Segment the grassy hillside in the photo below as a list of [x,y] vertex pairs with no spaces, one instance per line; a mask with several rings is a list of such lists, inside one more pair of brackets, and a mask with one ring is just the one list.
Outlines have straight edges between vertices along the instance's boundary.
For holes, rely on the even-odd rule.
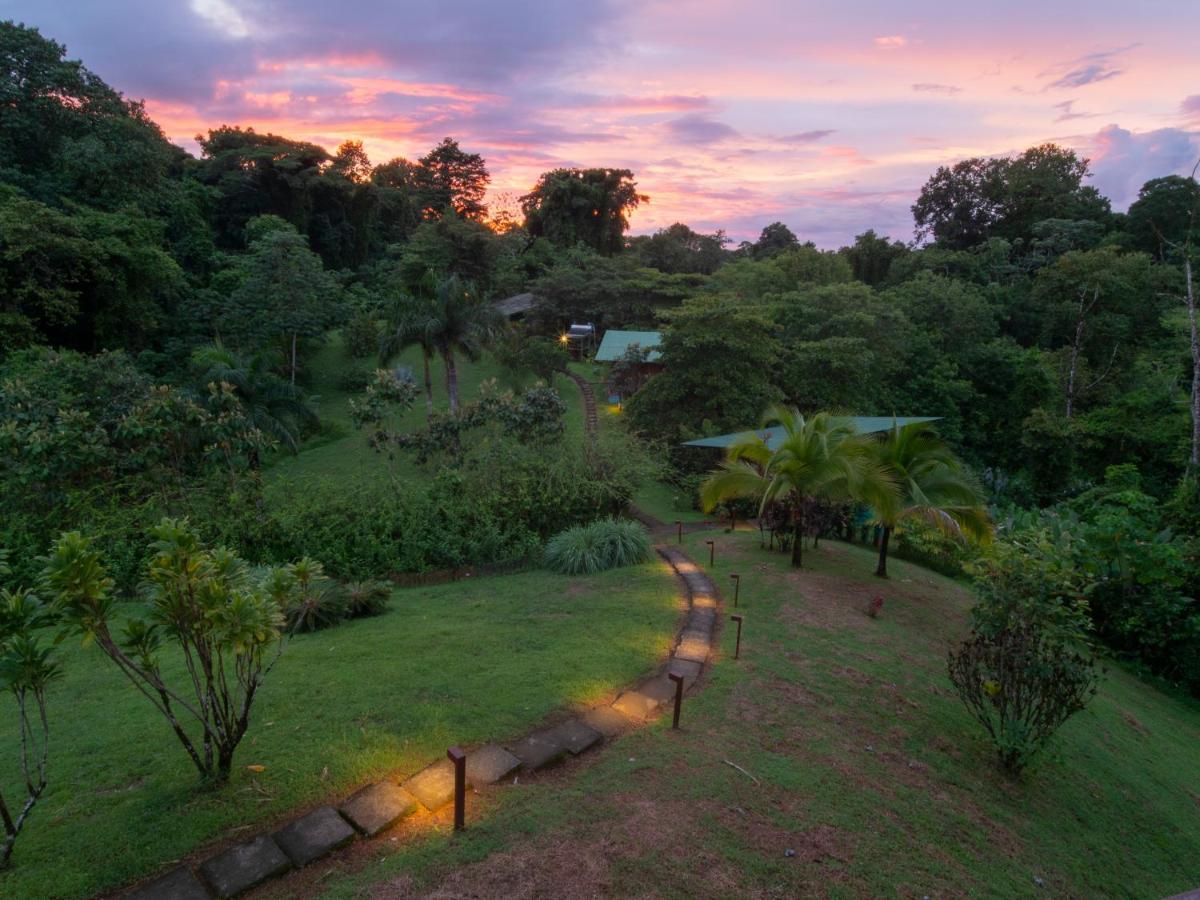
[[[242,837],[291,809],[346,795],[354,786],[388,772],[411,773],[443,755],[447,746],[516,736],[564,705],[597,700],[648,669],[665,650],[677,616],[675,583],[665,566],[656,563],[580,579],[534,572],[396,592],[388,613],[293,639],[262,691],[228,786],[205,791],[165,723],[95,647],[65,649],[65,677],[50,690],[49,709],[53,728],[48,790],[16,846],[13,868],[0,874],[0,896],[6,898],[81,897],[144,875],[215,839]],[[14,797],[17,773],[11,752],[1,759],[0,785]],[[15,716],[0,718],[0,747],[16,747]],[[257,774],[244,767],[266,766]]]
[[[592,762],[526,786],[494,793],[472,810],[472,828],[452,841],[437,833],[387,849],[371,866],[323,881],[323,896],[351,896],[369,883],[382,892],[436,889],[453,896],[487,893],[688,897],[753,896],[1120,896],[1158,898],[1200,885],[1200,789],[1200,707],[1111,666],[1095,701],[1063,728],[1050,751],[1018,782],[1001,775],[979,730],[958,701],[944,671],[946,650],[965,633],[969,598],[958,584],[896,560],[890,582],[873,578],[871,551],[828,542],[806,557],[812,568],[791,572],[784,556],[759,550],[757,534],[686,536],[694,560],[707,561],[706,538],[717,540],[716,582],[726,587],[730,571],[741,572],[745,629],[741,661],[732,660],[734,629],[724,628],[723,653],[703,690],[685,702],[682,731],[672,732],[665,723],[628,735]],[[886,598],[880,619],[865,616],[866,602],[877,593]]]
[[[333,476],[346,485],[383,483],[390,477],[385,461],[368,446],[366,433],[355,429],[349,414],[349,402],[358,392],[345,390],[343,379],[354,372],[370,373],[376,366],[374,359],[358,360],[346,355],[340,336],[334,333],[312,361],[313,381],[308,387],[322,421],[322,431],[304,444],[298,454],[278,453],[268,469],[268,484],[276,490],[292,489],[310,479]],[[481,384],[495,378],[503,390],[510,386],[500,368],[490,356],[484,355],[479,361],[458,359],[459,401],[465,403],[477,398]],[[578,389],[567,377],[559,376],[553,385],[567,405],[565,428],[568,441],[578,441],[582,432],[583,417]],[[444,368],[440,359],[433,359],[432,367],[434,406],[441,411],[448,408]],[[400,426],[406,430],[422,427],[427,417],[423,389],[419,399],[403,418]],[[420,383],[423,379],[421,355],[418,349],[410,348],[392,364],[411,368]],[[406,458],[397,459],[395,474],[400,479],[424,479],[429,475]]]

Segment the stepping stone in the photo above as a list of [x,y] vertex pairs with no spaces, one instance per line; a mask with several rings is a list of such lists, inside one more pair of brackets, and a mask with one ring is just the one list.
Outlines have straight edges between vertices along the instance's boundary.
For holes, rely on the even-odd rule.
[[661,705],[668,706],[673,704],[676,689],[674,683],[664,674],[639,684],[638,693],[654,700]]
[[707,594],[701,595],[693,595],[692,604],[694,609],[710,609],[715,611],[718,605],[717,601],[715,597]]
[[469,783],[475,786],[493,784],[509,774],[520,766],[521,760],[500,746],[493,744],[481,748],[469,754],[466,763],[466,776]]
[[384,781],[366,786],[347,799],[340,807],[340,812],[367,837],[372,837],[413,812],[418,804],[416,798],[406,790],[393,783]]
[[577,718],[568,721],[551,730],[552,734],[573,755],[578,755],[602,740],[602,734],[581,720]]
[[292,868],[290,860],[269,836],[263,835],[249,842],[234,847],[202,863],[199,868],[202,875],[219,898],[229,898],[282,874]]
[[660,705],[659,701],[635,691],[623,693],[613,704],[612,708],[627,717],[636,721],[643,721],[655,713]]
[[692,631],[697,631],[706,634],[711,635],[715,625],[715,609],[711,608],[694,608],[689,615],[687,621],[687,630]]
[[357,834],[332,806],[321,807],[280,829],[274,836],[275,841],[297,867],[301,867],[350,842]]
[[631,725],[630,720],[610,706],[602,706],[590,710],[581,716],[582,720],[590,727],[601,733],[606,738],[612,738],[629,729]]
[[178,867],[139,889],[125,895],[126,900],[209,900],[210,894],[197,877],[187,867]]
[[567,752],[567,748],[561,738],[554,733],[554,728],[529,736],[516,743],[508,745],[508,749],[520,760],[523,768],[530,771],[540,769],[561,758]]
[[668,668],[668,674],[677,674],[683,676],[685,680],[685,688],[690,687],[692,682],[694,682],[701,672],[702,667],[701,663],[695,661],[673,658]]
[[709,654],[709,638],[690,631],[685,633],[674,653],[674,658],[701,663],[705,662]]
[[403,786],[410,793],[424,806],[431,811],[436,811],[453,800],[455,791],[454,766],[447,758],[431,765],[410,778]]

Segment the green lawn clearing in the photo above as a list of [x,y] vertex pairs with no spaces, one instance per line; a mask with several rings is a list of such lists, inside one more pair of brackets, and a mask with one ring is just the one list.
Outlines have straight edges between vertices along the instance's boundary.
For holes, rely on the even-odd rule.
[[[95,647],[65,649],[65,677],[50,691],[49,706],[53,731],[47,791],[17,843],[12,869],[0,875],[0,896],[7,898],[84,897],[153,872],[209,843],[246,837],[292,810],[345,796],[357,785],[391,772],[408,774],[443,756],[448,746],[519,736],[552,712],[567,705],[597,701],[653,667],[668,646],[679,613],[676,583],[665,565],[658,562],[576,579],[538,571],[395,592],[389,612],[293,639],[260,695],[230,783],[218,791],[200,789],[193,769],[165,723]],[[9,750],[1,775],[7,796],[15,796],[15,722],[8,716],[0,722],[0,744]]]
[[[1001,775],[979,728],[960,704],[944,671],[947,647],[965,634],[970,599],[959,584],[897,560],[889,581],[873,578],[873,550],[827,542],[807,554],[804,572],[790,571],[785,556],[761,550],[756,532],[686,535],[685,544],[696,562],[708,562],[706,539],[716,540],[715,582],[727,589],[731,572],[742,574],[743,659],[733,661],[734,629],[726,623],[721,657],[701,690],[685,700],[681,731],[670,731],[668,720],[629,734],[585,763],[528,785],[495,791],[476,800],[467,833],[434,832],[378,848],[371,859],[323,873],[321,896],[406,895],[433,891],[443,895],[727,897],[1117,896],[1158,898],[1200,886],[1200,788],[1200,705],[1149,684],[1112,665],[1092,706],[1064,725],[1052,747],[1019,782]],[[864,609],[875,594],[884,596],[882,615],[871,620]]]

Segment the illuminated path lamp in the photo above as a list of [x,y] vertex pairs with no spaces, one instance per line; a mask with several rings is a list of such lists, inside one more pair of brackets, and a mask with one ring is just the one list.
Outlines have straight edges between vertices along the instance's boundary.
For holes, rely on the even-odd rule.
[[669,673],[668,677],[675,685],[673,721],[672,728],[678,730],[681,708],[684,679],[684,676],[676,673]]
[[708,545],[710,552],[710,568],[714,567],[715,551],[715,540],[706,540],[706,544]]
[[461,748],[455,746],[448,749],[447,756],[453,763],[455,772],[454,805],[454,831],[460,831],[465,829],[465,793],[466,781],[465,772],[467,755]]
[[735,573],[730,575],[730,578],[734,581],[735,585],[734,605],[737,607],[739,602],[740,586],[740,574]]
[[678,543],[682,545],[683,525],[683,520],[676,520],[675,523],[677,527],[677,535]]
[[740,643],[743,620],[743,615],[736,614],[731,616],[732,620],[737,623],[737,629],[735,649],[735,660],[740,658]]

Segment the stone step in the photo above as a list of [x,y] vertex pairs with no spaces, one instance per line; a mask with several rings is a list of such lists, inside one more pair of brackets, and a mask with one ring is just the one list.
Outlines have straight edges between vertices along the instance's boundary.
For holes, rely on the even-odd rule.
[[274,840],[295,866],[302,867],[351,842],[357,836],[354,829],[332,806],[323,806],[292,822],[275,833]]
[[436,811],[453,800],[455,787],[453,764],[447,758],[432,764],[403,783],[402,787],[415,797],[427,810]]
[[519,768],[522,761],[499,745],[493,744],[481,748],[469,754],[466,763],[466,780],[473,786],[493,784]]
[[230,898],[292,869],[291,861],[270,836],[262,835],[252,840],[236,846],[201,863],[199,872],[218,898]]
[[180,866],[140,888],[123,895],[126,900],[209,900],[210,893],[200,880],[186,867]]
[[349,798],[340,807],[340,811],[365,837],[371,837],[390,827],[416,810],[418,801],[411,793],[393,782],[381,781],[364,787]]

